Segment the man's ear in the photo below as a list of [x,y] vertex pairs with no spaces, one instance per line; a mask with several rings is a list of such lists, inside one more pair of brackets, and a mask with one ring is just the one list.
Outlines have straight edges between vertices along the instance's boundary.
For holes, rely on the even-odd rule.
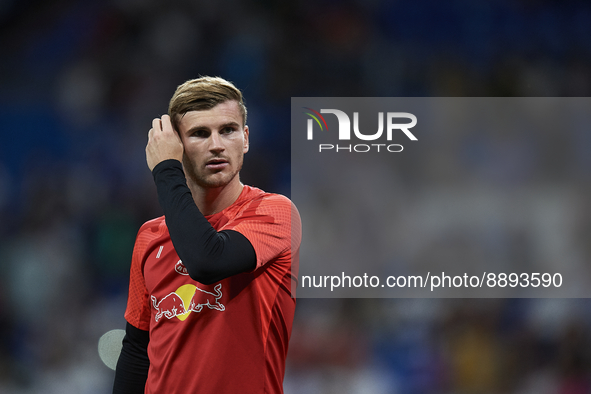
[[249,149],[249,129],[247,125],[245,125],[244,130],[244,142],[243,153],[247,153]]

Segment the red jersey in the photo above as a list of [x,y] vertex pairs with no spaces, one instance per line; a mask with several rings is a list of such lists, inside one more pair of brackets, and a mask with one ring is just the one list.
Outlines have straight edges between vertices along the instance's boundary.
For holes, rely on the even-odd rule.
[[235,275],[211,285],[205,285],[191,279],[174,249],[163,217],[149,221],[141,227],[137,236],[132,258],[129,295],[125,318],[131,325],[143,330],[149,330],[150,338],[148,353],[150,364],[145,393],[216,393],[283,393],[283,381],[288,344],[295,310],[295,299],[291,295],[297,283],[297,258],[301,237],[301,226],[299,214],[290,200],[281,195],[266,193],[256,188],[246,186],[232,205],[219,213],[205,217],[216,230],[234,230],[244,235],[253,246],[257,257],[256,269],[252,272]]

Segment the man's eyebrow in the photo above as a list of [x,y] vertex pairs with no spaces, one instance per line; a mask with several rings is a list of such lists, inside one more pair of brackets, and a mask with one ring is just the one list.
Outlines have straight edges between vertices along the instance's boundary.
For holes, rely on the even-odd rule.
[[236,122],[227,122],[229,123],[222,124],[220,127],[220,128],[231,127],[236,127],[240,128],[242,126]]

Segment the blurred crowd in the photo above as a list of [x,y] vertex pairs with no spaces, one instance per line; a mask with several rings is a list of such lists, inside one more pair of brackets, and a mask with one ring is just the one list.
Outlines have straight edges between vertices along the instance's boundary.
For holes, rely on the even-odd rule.
[[[166,112],[169,99],[177,85],[199,75],[219,75],[234,82],[244,93],[249,111],[251,150],[246,157],[241,180],[269,191],[290,195],[290,100],[291,96],[587,96],[591,93],[591,5],[587,1],[525,0],[438,0],[258,1],[56,0],[1,1],[0,7],[0,220],[0,393],[109,393],[114,373],[101,363],[96,349],[99,336],[113,328],[123,328],[130,258],[136,232],[143,222],[161,214],[144,151],[151,120]],[[591,302],[587,299],[301,299],[298,304],[289,354],[285,388],[287,394],[321,393],[486,394],[506,393],[591,394]],[[479,175],[536,186],[565,185],[576,194],[576,226],[568,229],[582,266],[590,260],[591,206],[585,201],[591,186],[590,132],[586,129],[563,140],[558,129],[553,135],[536,139],[537,152],[554,152],[530,161],[519,138],[447,140],[442,136],[441,149],[458,149],[458,156]],[[449,182],[466,177],[461,166],[435,156],[409,158],[413,182],[399,182],[400,187],[418,188],[421,182]],[[458,235],[451,243],[455,257],[470,252],[469,237]],[[504,236],[517,239],[515,254],[529,258],[518,233]],[[512,164],[528,172],[514,173]]]

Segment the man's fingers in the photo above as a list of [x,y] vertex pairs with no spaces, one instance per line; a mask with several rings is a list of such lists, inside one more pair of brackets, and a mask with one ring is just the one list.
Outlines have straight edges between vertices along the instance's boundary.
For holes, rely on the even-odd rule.
[[162,129],[162,123],[160,118],[155,118],[152,123],[153,129],[153,130],[157,131],[161,131]]
[[162,117],[160,118],[156,118],[154,119],[152,124],[155,131],[155,132],[174,133],[174,129],[172,125],[171,119],[169,115],[162,115]]
[[161,122],[163,131],[169,132],[173,132],[174,131],[173,128],[171,121],[171,119],[169,115],[163,115],[161,118]]
[[178,134],[173,129],[169,115],[163,115],[162,117],[153,119],[152,124],[153,127],[148,131],[148,142],[146,146],[146,158],[148,166],[151,170],[159,163],[165,160],[170,159],[182,160],[183,150],[183,146]]

